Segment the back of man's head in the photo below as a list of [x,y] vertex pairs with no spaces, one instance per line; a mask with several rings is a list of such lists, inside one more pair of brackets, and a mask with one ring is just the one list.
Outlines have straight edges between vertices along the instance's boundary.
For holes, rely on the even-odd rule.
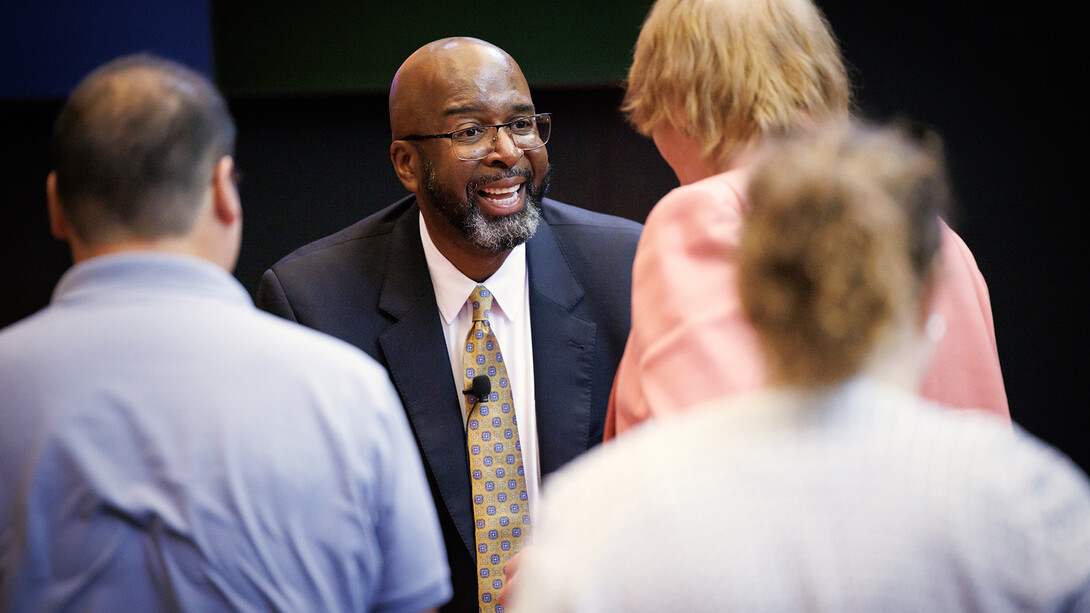
[[98,245],[113,240],[152,240],[183,235],[192,228],[218,159],[234,153],[235,127],[222,97],[205,77],[175,62],[143,54],[119,58],[95,70],[78,85],[65,104],[55,124],[52,143],[57,192],[72,232],[85,244]]

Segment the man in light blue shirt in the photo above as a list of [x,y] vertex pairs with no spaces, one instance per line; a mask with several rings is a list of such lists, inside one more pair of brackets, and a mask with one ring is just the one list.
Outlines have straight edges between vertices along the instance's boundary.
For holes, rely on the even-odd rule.
[[46,184],[53,235],[70,242],[75,265],[59,282],[50,307],[0,333],[0,610],[150,610],[415,611],[438,607],[451,597],[449,572],[422,466],[399,401],[383,368],[352,346],[257,311],[246,292],[231,275],[240,245],[241,209],[233,175],[234,126],[221,97],[203,77],[177,64],[144,55],[113,61],[85,78],[62,109],[54,133],[55,168]]

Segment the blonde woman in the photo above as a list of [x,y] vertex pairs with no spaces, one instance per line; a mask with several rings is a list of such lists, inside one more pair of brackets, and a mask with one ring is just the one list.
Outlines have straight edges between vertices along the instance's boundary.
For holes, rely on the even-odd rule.
[[[766,376],[753,331],[743,316],[737,292],[737,247],[743,219],[753,150],[770,135],[798,132],[849,115],[849,82],[836,41],[825,18],[810,0],[661,0],[653,6],[640,33],[629,74],[624,109],[639,132],[650,136],[683,185],[667,194],[650,212],[637,252],[633,271],[632,330],[615,381],[606,427],[607,439],[656,414],[680,410],[711,397],[758,388]],[[980,408],[1010,420],[998,357],[987,287],[968,248],[954,232],[943,225],[944,280],[936,298],[936,327],[946,326],[932,366],[922,385],[923,395],[951,406]]]
[[942,284],[944,227],[938,217],[947,197],[940,160],[897,133],[853,127],[777,144],[755,173],[750,191],[751,207],[737,254],[741,305],[767,358],[767,389],[717,399],[624,436],[579,458],[547,482],[532,548],[525,553],[511,611],[981,611],[1090,611],[1090,484],[1070,460],[1019,429],[978,411],[953,411],[920,398],[915,391],[932,349],[932,302]]

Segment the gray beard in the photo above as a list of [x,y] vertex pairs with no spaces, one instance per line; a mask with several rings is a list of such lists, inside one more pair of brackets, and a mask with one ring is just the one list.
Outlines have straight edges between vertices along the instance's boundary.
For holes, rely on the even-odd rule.
[[[430,201],[436,208],[468,242],[484,250],[494,253],[501,253],[527,241],[535,234],[540,218],[541,201],[547,189],[549,176],[548,170],[540,186],[535,185],[532,171],[512,169],[475,180],[467,186],[466,193],[462,196],[440,185],[434,171],[434,166],[427,157],[423,157],[424,182],[423,187]],[[476,191],[480,186],[509,177],[525,177],[526,196],[523,208],[514,213],[499,217],[484,214],[477,203]]]

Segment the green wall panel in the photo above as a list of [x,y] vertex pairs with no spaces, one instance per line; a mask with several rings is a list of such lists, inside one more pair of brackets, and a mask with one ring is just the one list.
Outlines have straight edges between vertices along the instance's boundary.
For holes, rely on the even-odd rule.
[[640,27],[652,0],[593,2],[562,0],[540,4],[518,3],[441,2],[418,0],[333,0],[329,1],[269,0],[261,3],[220,1],[212,2],[214,67],[218,83],[229,94],[264,93],[300,93],[386,90],[397,67],[413,50],[437,38],[462,35],[479,37],[506,49],[519,63],[532,86],[572,86],[620,82],[624,78]]

